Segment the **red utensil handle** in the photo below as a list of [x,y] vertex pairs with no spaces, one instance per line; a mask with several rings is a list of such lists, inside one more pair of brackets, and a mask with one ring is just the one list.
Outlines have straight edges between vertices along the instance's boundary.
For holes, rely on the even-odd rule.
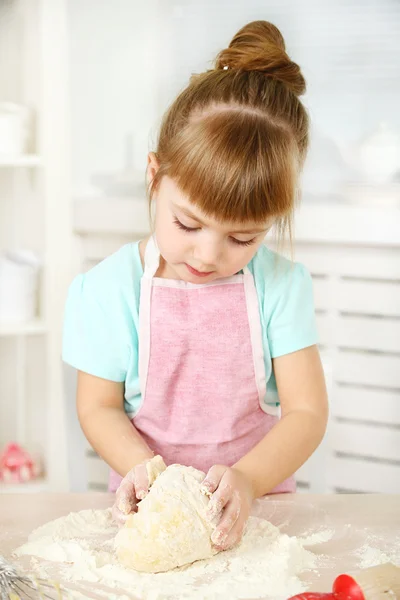
[[335,594],[331,593],[326,594],[324,593],[317,593],[307,592],[302,594],[294,596],[288,600],[334,600],[338,597]]
[[347,598],[350,600],[365,600],[365,597],[361,589],[355,580],[349,575],[343,574],[338,577],[334,582],[333,587],[333,592],[338,596]]
[[297,595],[288,600],[365,600],[365,597],[361,589],[355,580],[350,575],[341,575],[334,580],[333,589],[333,593],[327,593],[329,594],[308,592]]

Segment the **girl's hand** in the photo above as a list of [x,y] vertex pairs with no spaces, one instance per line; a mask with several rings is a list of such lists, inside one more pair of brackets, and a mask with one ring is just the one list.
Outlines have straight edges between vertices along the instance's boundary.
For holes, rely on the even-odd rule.
[[210,500],[208,508],[208,515],[211,520],[221,515],[219,523],[212,535],[211,540],[218,550],[226,550],[240,541],[243,533],[244,527],[249,516],[254,496],[251,483],[244,474],[234,468],[218,465],[214,465],[209,471],[202,485],[209,492],[213,494]]
[[137,511],[137,503],[145,497],[149,490],[149,479],[147,469],[148,459],[132,468],[123,479],[116,492],[115,502],[112,509],[112,516],[120,527],[124,524],[129,514]]
[[116,492],[116,497],[112,512],[113,517],[119,526],[123,525],[131,513],[137,511],[137,507],[138,501],[143,500],[148,493],[150,488],[159,475],[167,468],[160,454],[143,461],[132,468],[124,478]]

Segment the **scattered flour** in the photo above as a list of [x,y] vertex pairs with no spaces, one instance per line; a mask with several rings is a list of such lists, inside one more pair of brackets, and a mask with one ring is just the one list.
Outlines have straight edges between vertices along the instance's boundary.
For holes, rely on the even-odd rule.
[[[122,567],[117,560],[114,548],[114,540],[117,530],[113,523],[110,510],[84,510],[53,521],[35,530],[29,537],[28,542],[15,551],[15,557],[30,556],[35,558],[36,570],[41,577],[57,577],[66,585],[79,585],[80,592],[72,598],[104,598],[160,600],[185,599],[197,600],[246,599],[264,599],[283,600],[307,588],[298,576],[317,567],[318,557],[303,546],[326,542],[327,536],[323,533],[303,539],[282,534],[279,529],[264,519],[250,517],[242,543],[237,547],[208,559],[169,572],[154,574],[142,573]],[[97,591],[88,596],[84,595],[87,589]],[[101,593],[101,586],[107,589]]]
[[398,541],[391,546],[383,550],[375,546],[374,540],[367,540],[361,548],[357,549],[356,554],[358,562],[358,567],[361,569],[365,569],[377,565],[384,564],[390,562],[400,567],[400,535]]
[[400,530],[395,526],[390,526],[385,529],[380,531],[378,536],[377,531],[364,529],[362,542],[354,553],[357,560],[357,567],[363,569],[390,562],[400,567]]
[[359,559],[359,565],[361,569],[368,568],[375,565],[384,564],[391,561],[391,557],[379,549],[366,545],[356,552]]
[[321,531],[311,534],[301,538],[301,542],[303,546],[307,547],[325,543],[332,539],[334,535],[334,531],[329,529]]

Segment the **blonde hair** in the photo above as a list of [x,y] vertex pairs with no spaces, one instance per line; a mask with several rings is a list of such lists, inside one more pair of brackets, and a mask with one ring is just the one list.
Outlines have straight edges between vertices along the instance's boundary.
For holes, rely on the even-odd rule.
[[234,37],[228,47],[218,54],[214,69],[192,77],[188,86],[179,95],[167,111],[162,121],[156,153],[159,169],[150,185],[150,201],[164,174],[172,177],[182,192],[204,213],[221,221],[240,222],[264,222],[271,217],[275,218],[279,231],[291,230],[291,220],[298,193],[298,176],[307,153],[309,122],[307,112],[298,97],[305,92],[306,84],[298,65],[291,61],[286,52],[284,40],[279,30],[271,23],[264,21],[254,21],[243,27]]

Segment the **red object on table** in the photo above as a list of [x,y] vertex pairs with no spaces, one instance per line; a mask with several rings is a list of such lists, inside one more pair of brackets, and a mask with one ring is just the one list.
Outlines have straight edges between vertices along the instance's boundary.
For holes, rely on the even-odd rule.
[[355,580],[349,575],[343,574],[336,578],[333,585],[333,592],[350,600],[365,600],[365,597],[361,589]]
[[29,453],[16,443],[9,443],[0,456],[0,481],[7,483],[21,483],[32,480],[37,476],[38,472],[37,466]]
[[308,592],[301,594],[293,597],[288,600],[336,600],[334,599],[341,600],[335,594],[331,593],[317,593]]
[[294,596],[288,600],[365,600],[365,597],[361,589],[355,580],[351,576],[344,574],[336,578],[333,585],[333,593],[318,593],[308,592]]
[[305,592],[307,593],[300,594],[293,597],[288,600],[344,600],[344,598],[338,596],[332,593],[321,593]]

